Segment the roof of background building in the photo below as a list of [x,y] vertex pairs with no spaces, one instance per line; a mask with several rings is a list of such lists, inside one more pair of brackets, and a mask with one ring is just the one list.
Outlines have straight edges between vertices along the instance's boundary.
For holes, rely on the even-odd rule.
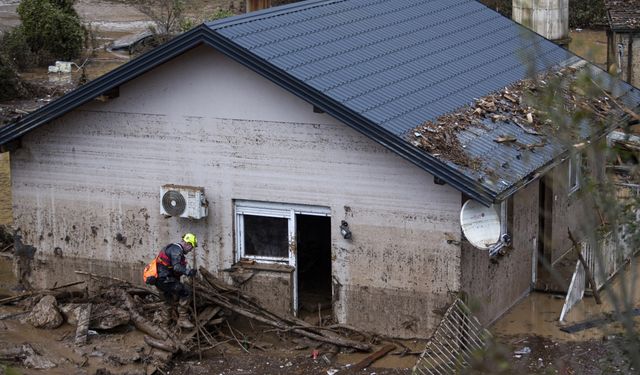
[[566,151],[561,147],[538,149],[533,158],[525,157],[508,147],[495,147],[493,130],[465,134],[462,140],[471,154],[484,156],[486,163],[510,166],[497,179],[425,152],[411,142],[412,129],[425,122],[456,110],[480,98],[525,78],[530,74],[573,63],[579,58],[474,0],[309,0],[213,22],[203,25],[136,59],[0,130],[0,145],[8,142],[201,43],[205,43],[335,117],[466,194],[486,204],[511,194],[522,182]]
[[609,23],[612,30],[617,31],[635,31],[640,30],[640,0],[605,0],[605,5],[608,11]]

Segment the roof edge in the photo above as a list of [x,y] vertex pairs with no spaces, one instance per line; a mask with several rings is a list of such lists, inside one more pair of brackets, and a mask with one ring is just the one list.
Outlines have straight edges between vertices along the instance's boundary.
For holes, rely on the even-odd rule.
[[211,29],[202,24],[165,44],[149,52],[78,88],[12,123],[6,125],[0,129],[0,146],[20,137],[35,128],[59,117],[92,100],[98,96],[135,78],[202,43],[204,39],[203,35],[212,33]]

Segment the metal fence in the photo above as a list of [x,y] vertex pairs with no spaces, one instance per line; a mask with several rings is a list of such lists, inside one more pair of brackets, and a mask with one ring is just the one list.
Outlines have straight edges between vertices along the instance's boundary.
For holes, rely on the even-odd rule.
[[[585,241],[581,243],[581,252],[596,284],[595,289],[599,290],[624,266],[625,262],[633,256],[633,248],[624,241],[616,241],[612,232],[608,232],[595,242],[591,241]],[[577,261],[576,270],[573,275],[559,320],[562,322],[570,310],[583,298],[587,283],[585,271],[580,261]]]
[[443,318],[428,342],[424,351],[413,369],[413,374],[430,375],[436,375],[455,374],[469,365],[473,354],[486,348],[488,341],[491,337],[490,333],[484,328],[464,303],[457,298],[447,310]]

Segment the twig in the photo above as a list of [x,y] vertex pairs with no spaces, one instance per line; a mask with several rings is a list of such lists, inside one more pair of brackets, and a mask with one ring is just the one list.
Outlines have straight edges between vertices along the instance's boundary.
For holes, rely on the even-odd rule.
[[85,283],[86,281],[82,280],[84,281],[80,281],[67,284],[60,286],[54,287],[47,290],[51,290],[51,291],[65,288],[81,284]]
[[231,334],[240,347],[247,353],[249,353],[249,352],[239,341],[233,332],[233,330],[228,321],[225,321],[229,329]]
[[76,270],[74,272],[77,274],[89,276],[91,278],[98,278],[112,280],[122,283],[128,284],[132,284],[131,283],[125,280],[118,278],[110,276],[100,275],[88,272]]
[[611,95],[603,88],[596,83],[592,78],[591,82],[605,94],[605,96],[611,100],[617,106],[624,112],[629,115],[634,119],[640,121],[640,115],[631,110],[624,106],[619,103],[616,98],[615,98]]
[[[197,310],[196,301],[196,294],[195,275],[192,280],[192,294],[194,319],[196,327],[196,340],[197,340],[199,360],[202,361],[202,353],[200,341],[200,327]],[[193,268],[197,271],[196,255],[195,248],[193,254]]]

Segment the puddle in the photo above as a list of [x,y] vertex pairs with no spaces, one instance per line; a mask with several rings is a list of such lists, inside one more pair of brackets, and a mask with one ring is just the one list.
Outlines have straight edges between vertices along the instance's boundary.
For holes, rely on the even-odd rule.
[[[512,309],[491,328],[491,332],[499,336],[537,335],[557,340],[568,341],[580,341],[592,339],[600,339],[604,336],[620,332],[620,325],[615,323],[593,328],[570,334],[560,331],[561,326],[558,321],[564,302],[564,295],[557,299],[554,295],[543,293],[532,293]],[[597,305],[593,297],[587,296],[572,309],[566,319],[566,325],[578,323],[589,319],[600,318],[605,314],[609,314],[615,311],[613,297],[621,295],[624,286],[628,292],[631,308],[640,307],[640,279],[635,275],[640,269],[640,258],[636,258],[601,291],[602,305]],[[636,317],[636,321],[640,323],[640,317]]]

